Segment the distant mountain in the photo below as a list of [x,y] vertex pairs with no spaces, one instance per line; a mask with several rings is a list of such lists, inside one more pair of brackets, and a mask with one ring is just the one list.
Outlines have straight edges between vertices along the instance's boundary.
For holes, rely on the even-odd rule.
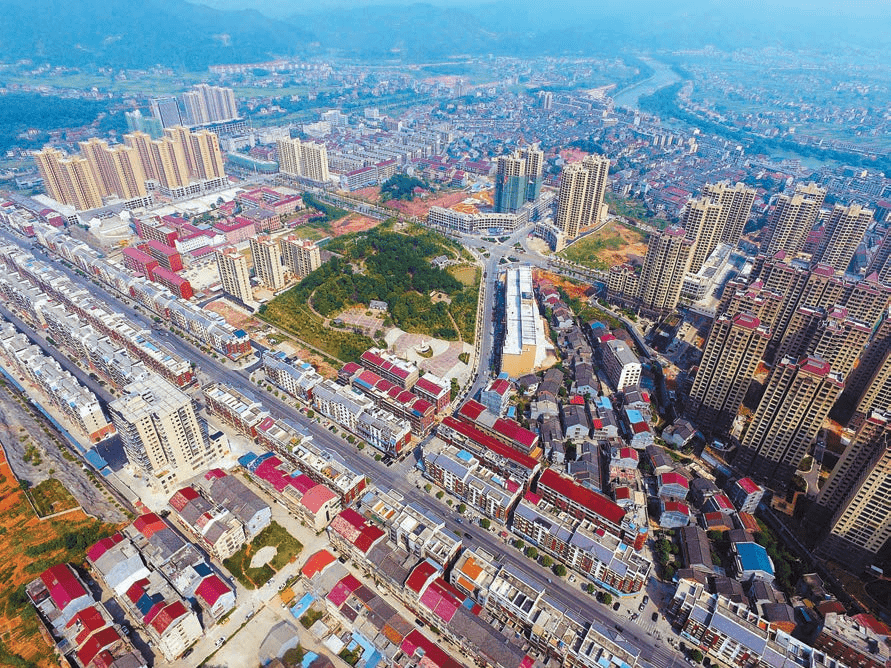
[[258,62],[280,55],[335,55],[364,59],[422,62],[457,55],[609,55],[698,48],[710,45],[723,50],[766,46],[823,51],[856,59],[861,50],[886,57],[891,51],[891,32],[885,30],[888,0],[865,0],[840,6],[836,0],[754,0],[750,3],[716,3],[711,0],[686,0],[677,4],[656,0],[636,0],[632,4],[601,0],[563,0],[558,3],[517,0],[482,2],[432,0],[434,4],[397,0],[319,0],[310,6],[305,0],[203,0],[212,6],[181,0],[0,0],[0,10],[7,20],[0,22],[0,62],[25,58],[61,65],[97,64],[118,67],[145,67],[159,64],[199,71],[213,63]]
[[0,0],[0,14],[5,18],[0,24],[0,60],[8,62],[28,58],[38,62],[75,66],[89,64],[117,67],[145,68],[158,64],[200,71],[213,63],[263,61],[275,55],[295,52],[297,45],[304,43],[308,35],[297,26],[282,23],[252,10],[222,11],[179,0],[96,1],[91,0]]

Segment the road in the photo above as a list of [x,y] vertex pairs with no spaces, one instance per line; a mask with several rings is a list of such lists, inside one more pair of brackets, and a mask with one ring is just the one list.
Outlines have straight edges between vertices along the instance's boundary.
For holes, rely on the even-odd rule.
[[[328,431],[322,424],[308,418],[293,405],[285,402],[249,380],[247,370],[238,368],[231,362],[222,362],[211,357],[189,342],[163,330],[155,330],[160,340],[181,355],[197,362],[199,375],[231,386],[262,401],[273,417],[289,419],[306,427],[316,444],[339,454],[349,466],[368,475],[379,488],[397,490],[409,501],[415,502],[435,515],[447,518],[448,527],[459,536],[470,534],[467,544],[480,546],[495,554],[502,555],[502,562],[518,569],[561,604],[611,628],[617,625],[623,629],[622,635],[640,650],[641,658],[659,668],[671,667],[680,655],[669,646],[649,635],[638,625],[596,602],[594,598],[559,578],[553,576],[548,584],[546,571],[532,562],[489,531],[468,523],[458,524],[456,512],[415,485],[408,475],[413,462],[408,458],[389,467]],[[152,325],[151,317],[133,307],[114,294],[105,290],[79,275],[64,264],[38,250],[28,248],[38,257],[55,265],[95,297],[104,300],[132,320],[149,330]],[[487,276],[484,314],[491,321],[495,282],[500,258],[511,253],[511,247],[528,231],[519,229],[507,241],[490,250],[491,256],[484,265]],[[492,340],[489,327],[483,327],[481,346],[483,351],[473,388],[480,388],[489,377],[487,360],[491,360]],[[0,237],[23,247],[28,245],[19,239],[0,230]],[[67,358],[66,368],[74,366]]]

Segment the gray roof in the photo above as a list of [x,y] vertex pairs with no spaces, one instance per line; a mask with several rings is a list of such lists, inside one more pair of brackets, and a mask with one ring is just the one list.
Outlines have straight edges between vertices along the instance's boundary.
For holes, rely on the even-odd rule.
[[713,570],[713,564],[710,551],[710,544],[706,534],[703,530],[693,524],[680,528],[679,537],[681,544],[682,554],[687,562],[686,565],[692,568],[700,567],[709,570]]
[[525,654],[518,648],[509,644],[507,638],[493,627],[472,613],[462,606],[460,606],[448,624],[449,630],[458,637],[465,639],[474,647],[477,652],[487,658],[490,664],[503,666],[519,666]]
[[200,495],[188,502],[179,513],[183,520],[189,525],[194,526],[198,519],[205,513],[211,510],[214,506],[206,499]]
[[246,524],[250,522],[256,514],[269,508],[268,504],[263,500],[234,475],[228,475],[213,481],[209,488],[209,496],[216,503],[228,509],[237,519]]

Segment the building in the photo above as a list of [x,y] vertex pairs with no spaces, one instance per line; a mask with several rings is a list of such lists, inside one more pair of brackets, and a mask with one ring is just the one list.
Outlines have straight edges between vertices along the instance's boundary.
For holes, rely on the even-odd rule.
[[722,207],[723,224],[718,242],[727,244],[734,248],[738,243],[747,222],[756,194],[755,190],[740,183],[730,186],[728,182],[720,182],[716,184],[706,184],[702,192],[702,197],[707,198]]
[[260,235],[250,240],[250,246],[254,267],[257,277],[262,284],[272,291],[277,291],[283,288],[285,284],[284,273],[279,243],[267,235]]
[[744,477],[733,481],[728,487],[727,492],[729,498],[739,512],[754,514],[757,509],[759,504],[765,493],[765,490],[754,482],[751,478]]
[[48,196],[61,203],[69,205],[80,211],[98,208],[103,204],[101,192],[88,161],[80,156],[64,157],[58,149],[47,148],[39,152],[35,153],[34,157]]
[[111,418],[120,436],[129,462],[147,476],[150,483],[168,492],[177,481],[191,476],[208,467],[222,454],[218,446],[208,440],[199,422],[191,398],[160,376],[152,374],[123,388],[123,395],[108,405]]
[[237,107],[233,89],[203,84],[199,84],[181,96],[186,118],[192,125],[201,125],[209,123],[230,121],[238,118]]
[[891,650],[889,650],[888,639],[891,632],[885,623],[868,614],[849,615],[826,611],[822,616],[822,622],[812,643],[813,648],[848,666],[856,666],[864,668],[883,668],[891,662]]
[[290,395],[308,402],[312,400],[312,389],[323,380],[312,365],[297,358],[288,359],[284,352],[266,350],[262,356],[262,362],[265,378]]
[[526,201],[535,201],[541,189],[544,153],[536,146],[516,150],[513,154],[498,156],[495,179],[495,194],[494,201],[495,211],[501,213],[516,213]]
[[411,389],[412,393],[434,406],[435,412],[438,414],[443,412],[450,406],[451,398],[451,390],[449,382],[439,377],[427,372],[424,376],[420,377]]
[[582,228],[599,224],[605,220],[606,210],[604,199],[610,163],[609,159],[603,156],[589,155],[582,162],[569,164],[563,170],[558,198],[555,226],[565,235],[567,241],[576,238]]
[[766,548],[756,542],[736,542],[731,544],[731,549],[734,556],[734,562],[737,578],[742,581],[757,579],[769,581],[773,581],[775,572],[773,563],[767,552]]
[[167,128],[182,125],[183,120],[175,97],[162,97],[150,99],[150,104],[151,112],[153,117],[158,120],[163,128]]
[[280,239],[282,263],[296,278],[301,279],[321,266],[320,250],[317,244],[309,240],[301,239],[293,235],[288,235],[287,237]]
[[223,290],[226,294],[235,298],[244,304],[253,303],[253,295],[251,287],[249,271],[246,257],[233,247],[229,246],[216,251],[215,256]]
[[286,175],[305,179],[326,184],[330,179],[328,163],[327,149],[324,144],[313,142],[304,142],[298,139],[282,139],[277,141],[278,156],[280,172]]
[[540,368],[544,365],[553,348],[545,333],[545,326],[536,304],[533,289],[531,268],[526,265],[516,268],[510,268],[505,273],[505,333],[501,357],[501,371],[514,378],[524,375]]
[[603,367],[610,382],[617,391],[621,392],[625,387],[638,385],[641,379],[642,367],[639,357],[633,352],[629,344],[614,337],[612,337],[601,344]]
[[245,534],[243,525],[234,515],[227,510],[210,502],[193,487],[182,487],[169,500],[169,504],[174,510],[181,524],[207,552],[219,561],[227,559],[237,552],[245,542]]
[[835,205],[827,218],[821,242],[813,258],[814,262],[826,264],[841,273],[845,272],[850,264],[868,226],[873,221],[873,212],[863,208],[857,204],[852,204],[848,206]]
[[802,251],[808,235],[814,226],[826,195],[826,191],[815,184],[811,183],[807,185],[797,184],[792,195],[783,194],[778,196],[774,210],[767,227],[768,237],[766,248],[761,249],[766,255],[771,256],[782,250],[792,257]]
[[420,373],[416,365],[400,358],[384,350],[373,348],[362,353],[358,362],[364,367],[403,390],[411,390],[414,385],[420,377]]
[[690,200],[685,206],[682,216],[682,225],[686,233],[686,238],[694,243],[690,264],[688,271],[693,274],[697,273],[714,250],[719,242],[723,225],[723,207],[707,199],[703,198]]
[[769,329],[762,325],[758,318],[748,313],[740,313],[733,316],[726,314],[719,316],[712,326],[690,394],[687,411],[691,419],[706,433],[719,433],[728,428],[736,416],[771,337]]
[[206,494],[213,503],[226,509],[234,515],[242,524],[246,540],[250,541],[271,523],[271,507],[244,484],[237,476],[229,475],[218,469],[212,469],[205,476],[202,482]]
[[671,311],[677,306],[685,274],[689,271],[694,243],[688,239],[684,230],[677,227],[668,227],[659,233],[652,234],[649,238],[647,251],[639,281],[640,303],[642,309],[647,312],[660,313]]
[[489,383],[489,385],[480,392],[480,403],[491,413],[497,416],[503,415],[507,408],[507,405],[511,396],[511,382],[504,378],[496,378]]
[[768,486],[778,490],[784,489],[791,481],[799,462],[816,439],[831,408],[843,388],[842,378],[831,370],[830,365],[819,358],[805,357],[798,364],[787,358],[777,363],[768,381],[766,389],[742,442],[734,464],[738,469],[766,482]]
[[867,464],[859,479],[831,520],[829,534],[819,548],[820,553],[843,564],[846,569],[855,572],[872,564],[891,536],[891,496],[888,492],[888,485],[891,480],[891,450],[885,444],[883,433],[883,445]]

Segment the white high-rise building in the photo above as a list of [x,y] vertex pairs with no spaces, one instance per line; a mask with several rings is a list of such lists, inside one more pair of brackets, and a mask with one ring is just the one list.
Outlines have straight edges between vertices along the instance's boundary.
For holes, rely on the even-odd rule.
[[317,244],[309,240],[299,238],[294,235],[290,235],[280,240],[282,260],[284,265],[298,278],[304,277],[321,266],[320,250]]
[[253,301],[253,296],[251,288],[248,265],[245,256],[238,252],[236,248],[230,246],[216,251],[216,257],[219,274],[224,292],[247,304]]
[[178,482],[212,466],[221,453],[219,447],[210,443],[198,420],[191,398],[175,386],[156,374],[150,375],[123,388],[124,395],[109,404],[111,419],[120,436],[129,461],[147,475],[150,484],[168,493]]
[[250,239],[250,246],[256,275],[260,282],[272,291],[277,291],[284,287],[285,283],[280,247],[278,242],[267,235],[260,235]]

